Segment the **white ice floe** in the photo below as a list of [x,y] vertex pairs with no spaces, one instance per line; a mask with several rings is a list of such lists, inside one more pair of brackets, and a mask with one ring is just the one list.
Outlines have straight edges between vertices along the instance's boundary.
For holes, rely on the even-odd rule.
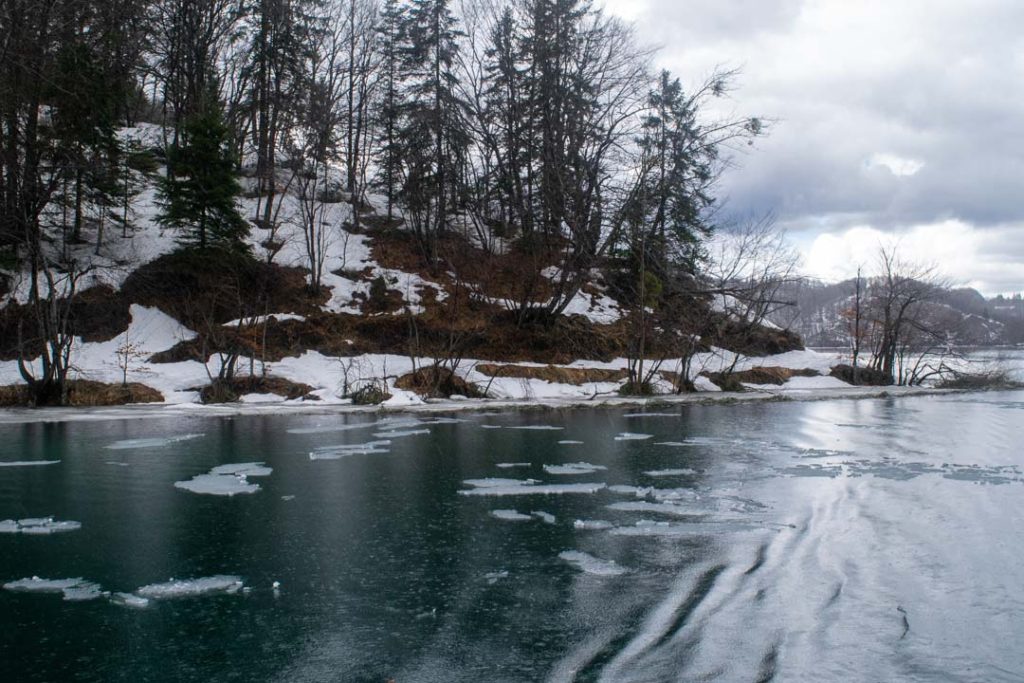
[[65,601],[82,601],[95,599],[106,595],[98,584],[85,580],[80,577],[64,579],[44,579],[37,576],[4,583],[3,588],[10,591],[19,592],[46,593],[62,593]]
[[654,435],[648,434],[626,432],[622,432],[615,436],[614,440],[618,441],[645,440],[650,438]]
[[260,490],[260,486],[247,480],[247,476],[269,476],[272,472],[272,468],[266,467],[260,462],[249,462],[220,465],[211,469],[209,473],[194,476],[191,480],[174,482],[174,487],[200,494],[234,496],[232,495],[254,493]]
[[697,473],[695,470],[687,468],[678,468],[676,469],[668,469],[645,471],[644,474],[651,477],[668,477],[675,476],[694,475]]
[[564,427],[551,425],[524,425],[520,426],[512,426],[511,429],[542,431],[559,431],[564,430]]
[[703,522],[681,523],[647,520],[640,520],[633,526],[617,527],[609,532],[615,535],[626,536],[706,536],[732,532],[752,531],[765,528],[760,525],[742,521],[725,520],[712,522]]
[[527,467],[531,466],[531,463],[525,462],[515,462],[511,463],[497,463],[496,467],[504,469]]
[[472,479],[464,480],[462,484],[478,488],[487,488],[517,486],[530,486],[539,483],[539,480],[529,479],[524,480],[507,478],[482,478],[480,479]]
[[52,465],[60,463],[60,460],[39,460],[35,461],[0,461],[0,467],[15,467],[38,466]]
[[379,427],[379,424],[374,422],[367,422],[369,423],[357,424],[330,425],[298,428],[292,428],[285,431],[290,434],[314,434],[338,432]]
[[132,439],[117,441],[104,447],[110,450],[122,450],[165,447],[177,443],[198,438],[204,435],[203,434],[188,434],[164,437]]
[[390,440],[377,440],[359,444],[349,444],[326,446],[320,447],[309,453],[310,460],[335,460],[354,455],[379,454],[385,454],[390,453]]
[[609,487],[609,492],[620,494],[633,495],[639,498],[647,497],[652,491],[654,487],[642,487],[631,485],[613,485]]
[[549,495],[572,494],[593,494],[607,486],[603,483],[578,483],[576,484],[552,485],[526,485],[504,486],[491,486],[458,491],[459,495],[470,496],[498,496],[521,495]]
[[627,573],[629,570],[613,561],[600,559],[581,551],[564,551],[559,554],[559,558],[574,565],[583,572],[597,576],[617,576]]
[[575,529],[582,530],[604,530],[612,528],[614,526],[611,522],[604,520],[586,520],[576,519],[573,525]]
[[488,584],[492,585],[503,579],[508,578],[509,574],[508,570],[499,570],[501,571],[490,572],[484,575],[484,578],[487,580]]
[[585,442],[576,440],[560,440],[557,444],[564,445],[581,445]]
[[685,508],[668,502],[634,501],[636,502],[619,502],[608,505],[608,509],[619,511],[628,512],[656,513],[679,517],[688,517],[700,515],[703,512]]
[[178,580],[172,579],[167,582],[151,584],[142,587],[135,591],[136,596],[149,599],[164,599],[189,597],[215,593],[237,593],[245,584],[240,577],[232,575],[214,575],[214,576],[191,579]]
[[44,535],[77,530],[81,528],[81,523],[76,521],[56,521],[51,517],[43,518],[28,518],[16,520],[9,519],[0,521],[0,533],[20,533],[34,535]]
[[117,605],[135,608],[144,608],[149,606],[151,600],[131,593],[115,592],[110,597],[110,603]]
[[542,511],[534,511],[530,514],[548,524],[552,524],[552,525],[556,523],[556,517],[549,513]]
[[501,429],[504,427],[501,425],[485,424],[481,424],[480,427],[484,429]]
[[398,438],[419,435],[430,434],[430,429],[411,429],[409,430],[394,430],[374,433],[374,436],[383,439]]
[[628,418],[676,418],[680,417],[680,413],[664,412],[639,412],[637,413],[629,413],[624,415],[623,417]]
[[607,470],[608,467],[582,462],[559,465],[544,465],[543,468],[546,473],[554,475],[567,475],[590,474],[600,470]]
[[530,521],[534,518],[529,515],[521,513],[515,510],[507,509],[497,509],[490,512],[491,516],[497,519],[505,521]]

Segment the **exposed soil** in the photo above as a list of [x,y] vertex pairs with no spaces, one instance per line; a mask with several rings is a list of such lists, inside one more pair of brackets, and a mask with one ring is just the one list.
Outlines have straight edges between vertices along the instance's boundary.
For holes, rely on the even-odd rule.
[[888,386],[893,384],[892,378],[883,372],[866,367],[858,367],[856,373],[856,380],[853,366],[846,364],[840,364],[831,368],[830,375],[842,381],[852,385],[873,386]]
[[540,379],[548,382],[565,384],[580,385],[599,382],[618,382],[628,377],[628,371],[624,369],[572,368],[550,365],[540,367],[534,366],[502,365],[482,363],[476,365],[475,369],[483,374],[493,377],[510,378]]
[[742,371],[713,373],[702,373],[723,390],[728,391],[745,391],[743,384],[763,384],[782,385],[791,378],[796,376],[807,377],[821,376],[818,371],[811,368],[795,369],[773,366],[764,366]]
[[419,369],[413,373],[408,373],[399,377],[394,383],[397,388],[413,391],[422,396],[434,398],[443,397],[448,397],[454,394],[465,396],[471,398],[481,398],[486,395],[475,386],[454,374],[450,369],[438,367],[437,365]]
[[[78,407],[90,407],[124,405],[126,404],[164,402],[164,397],[159,391],[143,384],[131,382],[126,385],[105,383],[86,380],[73,380],[68,382],[68,405]],[[21,407],[31,405],[27,384],[0,386],[0,406],[9,407]]]

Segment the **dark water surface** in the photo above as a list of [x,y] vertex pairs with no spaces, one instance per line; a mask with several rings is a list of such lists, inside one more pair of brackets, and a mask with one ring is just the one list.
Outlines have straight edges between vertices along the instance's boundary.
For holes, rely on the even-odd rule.
[[[106,597],[76,603],[52,594],[0,591],[0,681],[546,681],[1019,681],[1024,676],[1024,392],[937,397],[673,408],[634,418],[627,409],[459,416],[464,422],[322,431],[372,421],[366,415],[148,419],[0,426],[0,461],[60,460],[53,465],[0,467],[0,520],[50,516],[83,524],[80,530],[51,534],[0,533],[0,583],[36,576],[51,579],[81,577],[115,593],[176,579],[237,575],[247,590],[150,601],[143,609],[114,604]],[[220,465],[257,461],[272,467],[270,476],[248,478],[261,490],[231,497],[193,493],[173,486]],[[461,496],[466,480],[498,477],[559,485],[587,482],[642,489],[604,488],[592,493]],[[585,473],[551,474],[543,466],[583,462],[608,468]],[[322,448],[390,439],[367,453]],[[499,519],[493,510],[516,510],[529,520]],[[563,430],[516,429],[542,424]],[[203,435],[168,443],[167,436]],[[314,452],[341,458],[310,460]],[[652,438],[614,438],[624,432]]]

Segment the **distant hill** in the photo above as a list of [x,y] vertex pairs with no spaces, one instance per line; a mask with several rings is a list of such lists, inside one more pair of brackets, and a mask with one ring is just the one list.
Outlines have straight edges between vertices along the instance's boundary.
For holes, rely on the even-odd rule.
[[[956,344],[986,346],[1024,343],[1024,299],[997,297],[988,299],[972,288],[953,288],[945,291],[935,303],[931,304],[929,314],[943,321],[943,326],[951,331]],[[818,347],[844,346],[849,343],[849,335],[842,313],[852,308],[856,281],[850,279],[836,283],[826,283],[810,280],[802,280],[788,286],[779,294],[781,299],[793,302],[793,306],[782,308],[772,321],[799,334],[808,346]]]

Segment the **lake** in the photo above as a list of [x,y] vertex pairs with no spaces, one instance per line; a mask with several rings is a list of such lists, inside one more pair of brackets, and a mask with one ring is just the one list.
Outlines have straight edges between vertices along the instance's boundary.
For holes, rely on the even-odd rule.
[[585,681],[792,680],[1019,681],[1024,668],[1024,391],[879,399],[429,416],[310,415],[151,418],[0,425],[0,521],[0,627],[0,681]]

